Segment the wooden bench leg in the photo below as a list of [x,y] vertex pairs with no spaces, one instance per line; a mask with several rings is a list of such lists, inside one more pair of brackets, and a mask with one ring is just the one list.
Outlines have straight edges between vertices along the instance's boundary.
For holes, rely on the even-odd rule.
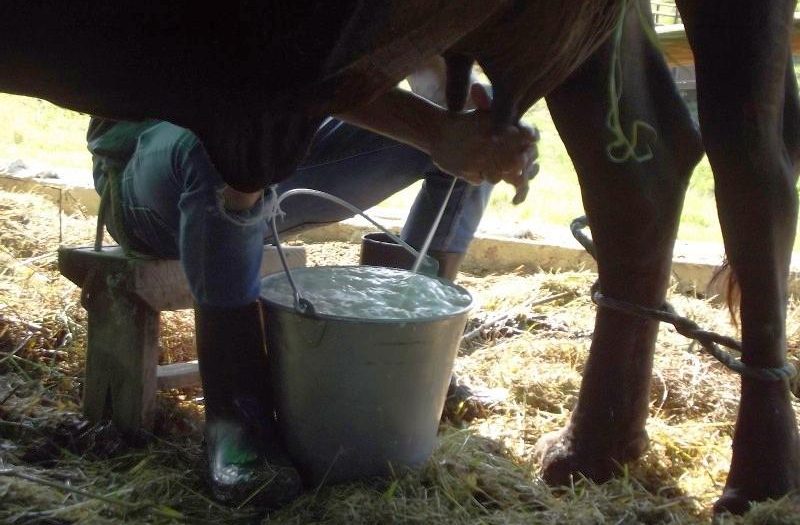
[[[129,259],[120,247],[104,247],[99,252],[90,247],[67,248],[62,246],[58,251],[58,262],[61,273],[82,289],[81,303],[88,313],[88,340],[87,344],[83,410],[88,419],[95,422],[110,419],[124,432],[135,435],[141,428],[151,428],[154,418],[156,388],[179,388],[199,383],[198,363],[177,363],[158,367],[160,312],[193,307],[193,301],[186,278],[178,260]],[[283,270],[274,247],[264,246],[261,275]],[[289,267],[305,266],[305,248],[288,246],[284,248]]]
[[134,434],[142,428],[151,428],[154,416],[160,315],[140,300],[114,285],[115,276],[111,274],[104,279],[97,279],[92,283],[87,283],[83,302],[88,314],[88,338],[84,392],[84,412],[88,419],[95,422],[110,419],[125,433]]

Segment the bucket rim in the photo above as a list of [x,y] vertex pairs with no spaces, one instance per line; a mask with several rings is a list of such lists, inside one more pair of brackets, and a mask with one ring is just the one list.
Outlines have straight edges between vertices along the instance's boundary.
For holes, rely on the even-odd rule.
[[[352,317],[327,314],[316,312],[312,314],[300,312],[292,305],[286,305],[267,298],[259,294],[260,301],[267,306],[292,313],[310,319],[343,322],[378,324],[419,324],[446,320],[467,314],[475,307],[475,297],[464,287],[441,277],[422,274],[418,274],[430,279],[436,280],[455,288],[469,296],[469,303],[455,312],[431,316],[412,318],[399,318],[379,319]],[[364,265],[326,265],[298,268],[294,270],[304,271],[319,268],[356,268]],[[280,275],[285,277],[285,272],[279,271],[268,274],[260,280],[261,286],[267,280]],[[414,273],[409,270],[392,268],[394,270],[407,273]]]

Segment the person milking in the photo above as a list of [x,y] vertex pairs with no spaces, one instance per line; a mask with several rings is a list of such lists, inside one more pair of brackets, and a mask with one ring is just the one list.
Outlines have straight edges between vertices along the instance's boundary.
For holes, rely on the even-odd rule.
[[[260,267],[263,245],[271,236],[263,216],[264,192],[242,193],[226,185],[197,137],[189,131],[164,121],[124,122],[92,117],[87,134],[88,147],[93,156],[95,187],[102,194],[112,171],[120,174],[121,215],[106,222],[110,234],[123,246],[154,257],[180,259],[195,302],[196,345],[204,396],[206,423],[204,433],[210,489],[217,500],[238,501],[268,481],[255,500],[268,507],[292,498],[302,490],[301,480],[284,451],[275,426],[273,394],[265,380],[268,376],[264,332],[259,299]],[[298,187],[323,190],[366,210],[420,179],[424,180],[401,233],[402,240],[419,249],[445,198],[453,176],[459,177],[428,252],[439,262],[439,275],[453,280],[489,200],[493,180],[520,184],[523,171],[530,173],[537,156],[537,133],[524,125],[494,129],[489,114],[490,98],[486,87],[473,83],[471,94],[472,111],[450,112],[444,109],[444,63],[437,57],[407,78],[413,92],[395,88],[359,109],[326,120],[318,130],[308,154],[294,175],[277,185],[278,194]],[[285,219],[278,222],[279,232],[291,232],[348,218],[350,212],[323,200],[299,195],[282,203]]]

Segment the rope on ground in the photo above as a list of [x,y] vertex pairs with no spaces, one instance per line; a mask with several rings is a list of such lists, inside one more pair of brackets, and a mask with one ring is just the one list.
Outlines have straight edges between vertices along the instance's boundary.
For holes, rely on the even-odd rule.
[[[720,344],[741,354],[741,343],[736,339],[703,329],[691,319],[678,315],[668,301],[660,308],[650,308],[606,296],[599,289],[599,281],[592,286],[592,300],[598,305],[642,318],[672,324],[679,334],[699,342],[704,350],[729,369],[745,377],[767,382],[788,381],[797,375],[797,370],[790,362],[780,367],[756,367],[747,365],[727,351],[720,348]],[[572,221],[570,228],[577,241],[596,259],[596,251],[593,241],[581,231],[589,225],[586,215]]]
[[[469,332],[462,336],[462,342],[468,342],[480,335],[482,331],[493,326],[505,321],[511,317],[513,313],[505,312],[491,318]],[[563,293],[554,294],[544,298],[534,298],[524,302],[520,307],[520,310],[524,311],[532,308],[538,306],[564,298],[572,296],[572,292],[561,292]]]

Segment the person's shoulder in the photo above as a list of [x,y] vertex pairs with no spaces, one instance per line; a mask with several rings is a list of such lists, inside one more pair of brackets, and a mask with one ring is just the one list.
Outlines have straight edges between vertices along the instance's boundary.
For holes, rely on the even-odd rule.
[[117,120],[101,117],[91,116],[87,132],[87,141],[91,142],[105,136],[126,137],[136,137],[148,129],[162,122],[154,119],[139,120],[135,121]]
[[167,121],[160,121],[157,125],[153,127],[152,132],[157,134],[173,144],[178,148],[188,150],[197,146],[200,142],[199,138],[190,130]]
[[96,117],[92,117],[87,132],[87,148],[93,154],[123,162],[127,162],[134,151],[138,140],[141,135],[160,121],[153,120],[127,121],[109,119]]
[[87,132],[87,141],[91,142],[93,140],[105,134],[116,125],[118,121],[101,117],[91,116]]

